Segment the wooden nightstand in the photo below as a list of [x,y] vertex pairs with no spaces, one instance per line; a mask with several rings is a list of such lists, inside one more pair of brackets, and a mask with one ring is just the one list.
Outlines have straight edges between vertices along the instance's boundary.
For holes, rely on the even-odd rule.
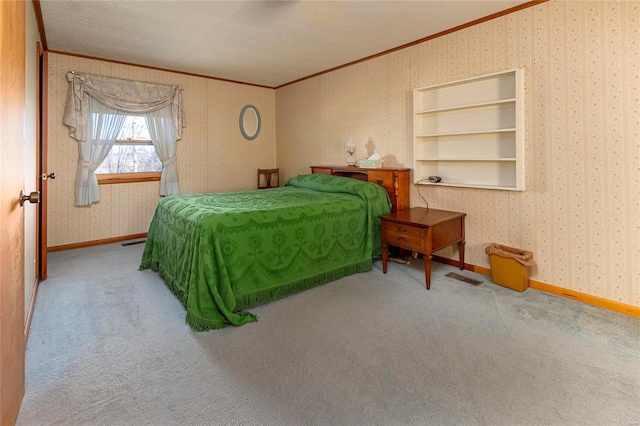
[[388,251],[389,245],[402,248],[423,254],[426,280],[426,289],[430,290],[430,284],[432,253],[453,244],[458,243],[460,269],[464,269],[465,228],[464,223],[465,213],[423,208],[412,208],[397,211],[380,217],[381,221],[381,231],[383,273],[387,273]]

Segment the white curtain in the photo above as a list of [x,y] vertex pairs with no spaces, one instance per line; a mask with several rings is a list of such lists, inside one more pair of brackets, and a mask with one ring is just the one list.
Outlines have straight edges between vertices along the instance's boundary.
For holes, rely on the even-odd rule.
[[92,105],[100,105],[106,115],[116,115],[123,120],[126,114],[148,114],[147,121],[155,149],[163,165],[160,195],[179,195],[175,142],[182,137],[182,129],[186,126],[182,104],[182,88],[178,86],[135,81],[82,73],[69,72],[66,77],[70,83],[63,119],[63,123],[69,127],[71,137],[78,141],[79,161],[76,183],[76,205],[89,205],[99,200],[97,181],[94,172],[109,152],[124,121],[113,122],[105,116],[99,127],[89,121],[93,119]]
[[101,103],[115,109],[129,113],[146,113],[160,109],[170,104],[173,121],[176,131],[176,141],[182,137],[182,130],[185,126],[184,113],[182,106],[182,89],[178,86],[135,81],[82,73],[69,72],[66,77],[70,83],[63,119],[63,123],[69,127],[71,137],[80,141],[86,140],[86,124],[88,117],[88,106],[90,98],[96,99]]
[[156,152],[163,165],[160,184],[160,195],[167,196],[180,194],[178,179],[176,157],[176,129],[174,125],[171,106],[169,105],[161,109],[147,113],[145,116],[147,127]]
[[124,122],[126,114],[102,104],[90,97],[88,107],[87,138],[86,142],[78,141],[78,151],[79,155],[76,174],[75,195],[75,206],[81,206],[89,205],[99,200],[98,182],[94,172],[109,153]]

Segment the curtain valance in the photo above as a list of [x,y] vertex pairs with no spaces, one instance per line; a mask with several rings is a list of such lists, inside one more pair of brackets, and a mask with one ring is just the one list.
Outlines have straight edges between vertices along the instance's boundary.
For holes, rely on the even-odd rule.
[[70,83],[63,120],[64,124],[70,127],[70,136],[79,141],[87,141],[87,126],[89,119],[89,96],[110,108],[129,113],[147,113],[159,110],[170,104],[176,133],[176,141],[182,137],[182,130],[185,126],[182,97],[182,88],[178,86],[128,80],[82,73],[69,72],[66,77]]

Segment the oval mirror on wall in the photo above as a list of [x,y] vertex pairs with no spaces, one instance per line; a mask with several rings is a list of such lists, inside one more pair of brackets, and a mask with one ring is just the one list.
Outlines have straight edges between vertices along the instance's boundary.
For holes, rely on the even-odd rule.
[[260,115],[256,107],[252,105],[245,105],[241,111],[239,119],[240,129],[242,134],[246,139],[251,140],[255,139],[258,135],[260,131],[261,124],[261,120]]

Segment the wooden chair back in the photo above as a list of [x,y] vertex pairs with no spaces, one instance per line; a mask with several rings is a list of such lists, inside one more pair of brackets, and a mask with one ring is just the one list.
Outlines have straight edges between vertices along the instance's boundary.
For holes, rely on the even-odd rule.
[[258,189],[264,189],[278,187],[279,185],[279,168],[273,169],[258,169]]

